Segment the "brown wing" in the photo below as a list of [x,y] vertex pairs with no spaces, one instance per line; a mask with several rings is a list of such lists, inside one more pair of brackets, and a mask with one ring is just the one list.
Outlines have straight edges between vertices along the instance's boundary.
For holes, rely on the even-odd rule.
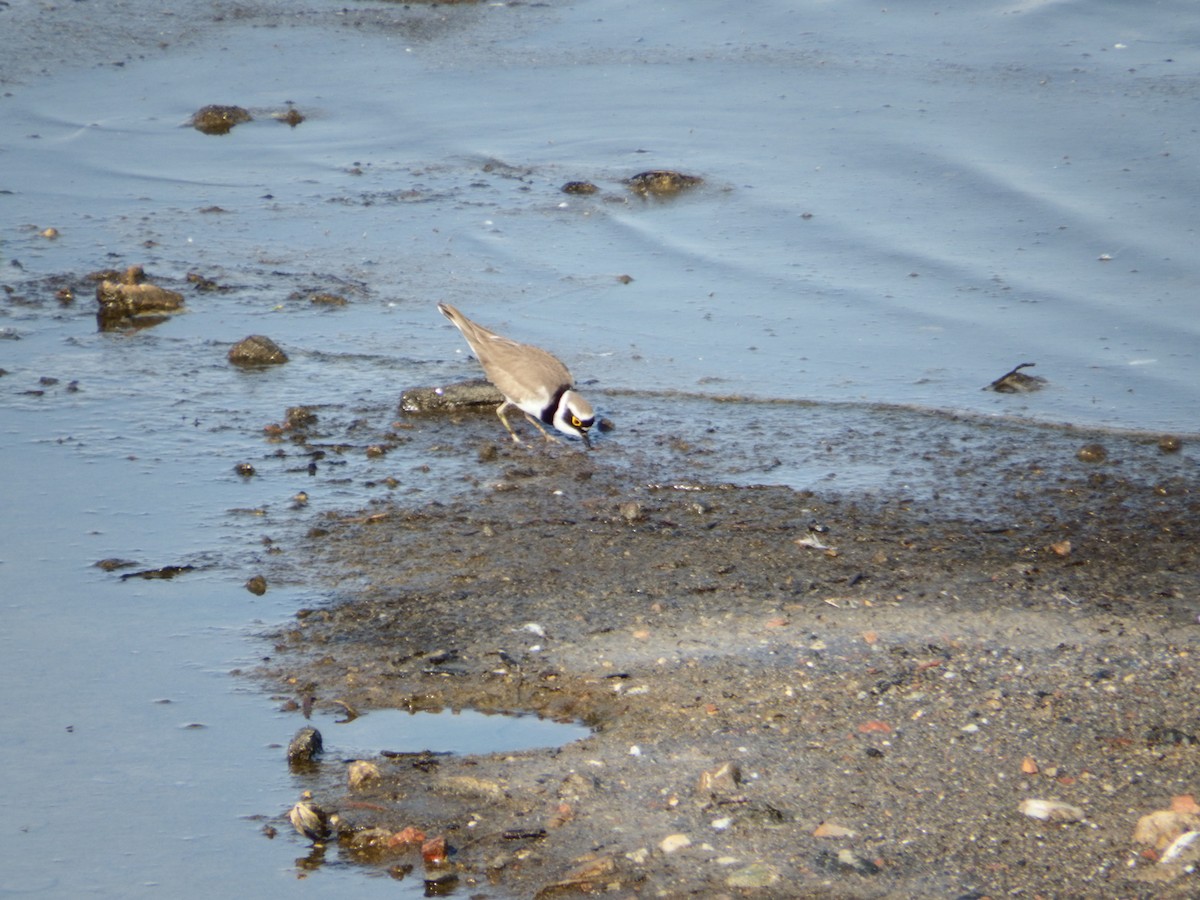
[[488,378],[504,395],[516,401],[537,399],[539,407],[561,388],[571,386],[572,380],[569,370],[550,353],[532,345],[526,345],[495,335],[473,346]]
[[568,368],[550,353],[535,346],[521,343],[497,334],[472,321],[448,304],[439,304],[439,308],[459,329],[480,362],[489,380],[507,397],[515,401],[547,399],[562,387],[569,387],[573,382]]

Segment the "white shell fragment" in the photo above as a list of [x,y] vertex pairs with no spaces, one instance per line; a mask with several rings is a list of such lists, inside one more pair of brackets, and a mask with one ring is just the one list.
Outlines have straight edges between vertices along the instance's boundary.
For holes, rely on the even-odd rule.
[[836,551],[836,548],[830,546],[823,543],[817,536],[811,534],[804,537],[795,539],[794,543],[801,547],[825,551]]
[[1084,811],[1078,807],[1057,800],[1027,799],[1020,804],[1019,810],[1026,815],[1041,820],[1067,823],[1081,821],[1085,816]]
[[1200,831],[1193,830],[1183,833],[1173,841],[1163,852],[1159,860],[1160,864],[1183,863],[1189,863],[1194,864],[1200,861]]
[[691,845],[691,839],[686,835],[681,833],[677,833],[668,836],[660,842],[659,847],[664,854],[670,854],[687,847]]

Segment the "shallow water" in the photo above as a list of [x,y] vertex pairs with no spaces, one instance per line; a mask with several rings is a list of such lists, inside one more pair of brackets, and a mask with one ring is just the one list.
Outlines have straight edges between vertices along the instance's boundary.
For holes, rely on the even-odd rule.
[[556,722],[534,716],[491,715],[472,710],[409,713],[401,710],[375,710],[348,721],[335,715],[314,716],[312,722],[322,732],[325,754],[341,758],[376,757],[381,753],[417,753],[428,751],[436,753],[473,754],[502,753],[559,746],[567,742],[584,738],[591,733],[587,726]]
[[[352,13],[250,14],[188,48],[21,85],[5,103],[10,222],[60,226],[64,236],[51,245],[31,231],[10,230],[7,251],[31,272],[81,271],[110,251],[170,278],[196,268],[246,288],[231,301],[258,303],[264,315],[291,292],[278,271],[364,286],[363,307],[336,319],[350,350],[443,359],[448,345],[431,305],[448,296],[479,318],[559,348],[583,377],[614,387],[709,388],[796,399],[880,401],[1020,414],[1056,422],[1195,431],[1198,333],[1191,207],[1199,166],[1189,150],[1197,52],[1184,38],[1198,17],[1186,4],[1159,4],[1154,15],[1077,2],[953,12],[926,5],[901,11],[769,3],[733,22],[689,8],[628,11],[623,6],[375,8]],[[208,138],[184,125],[204,102],[236,102],[262,112],[291,100],[311,117],[295,130],[266,119]],[[676,168],[704,175],[708,187],[668,203],[633,200],[618,180],[647,168]],[[1053,384],[1034,397],[1000,397],[978,389],[1027,359]],[[563,196],[560,184],[585,177],[605,188],[599,199]],[[405,310],[404,322],[378,318],[387,303]],[[370,327],[381,340],[364,348],[361,333]]]
[[[899,462],[897,445],[920,445],[931,409],[1072,425],[1197,433],[1200,368],[1194,213],[1200,17],[1191,3],[994,2],[956,11],[932,4],[757,3],[751,8],[614,1],[565,5],[323,8],[315,5],[8,4],[0,8],[7,49],[0,64],[0,281],[12,291],[0,298],[0,459],[5,473],[0,559],[6,626],[0,634],[0,667],[14,712],[0,744],[9,801],[0,889],[55,895],[261,891],[294,876],[295,840],[259,840],[259,823],[239,817],[280,813],[299,791],[279,761],[294,722],[225,673],[271,651],[254,635],[324,597],[306,585],[275,585],[259,599],[241,583],[272,562],[264,536],[288,553],[314,514],[396,495],[427,499],[461,487],[475,465],[430,429],[371,463],[356,446],[319,463],[261,436],[292,404],[314,404],[332,435],[385,430],[402,388],[475,375],[475,365],[433,304],[446,298],[483,322],[561,353],[619,428],[611,439],[654,446],[666,431],[713,444],[704,477],[873,491],[929,482],[918,455]],[[135,263],[187,296],[187,312],[139,333],[97,333],[85,272]],[[293,360],[282,368],[247,374],[225,364],[228,345],[253,331],[279,340]],[[632,197],[620,179],[655,167],[702,175],[705,186],[665,202]],[[121,581],[90,566],[109,556],[198,568],[170,582]],[[258,117],[223,137],[203,136],[186,123],[206,103],[241,103]],[[1027,360],[1050,386],[1027,396],[980,391],[992,378]],[[859,435],[863,452],[833,456],[810,444]],[[290,100],[309,118],[295,129],[268,118]],[[199,294],[184,284],[187,272],[201,272],[229,290]],[[561,194],[560,184],[583,178],[602,187],[593,198]],[[343,893],[396,887],[333,873]],[[347,307],[322,310],[306,300],[316,290],[345,295]],[[730,394],[787,402],[751,407],[705,400]],[[69,306],[52,297],[68,281],[80,294]],[[1022,441],[1060,441],[1022,425]],[[261,476],[238,478],[237,462],[253,462]]]

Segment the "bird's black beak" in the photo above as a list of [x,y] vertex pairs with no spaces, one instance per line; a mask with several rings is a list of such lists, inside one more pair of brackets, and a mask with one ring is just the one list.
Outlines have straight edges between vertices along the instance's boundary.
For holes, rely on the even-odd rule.
[[592,450],[592,445],[589,437],[587,431],[581,431],[580,435],[585,446],[588,450]]

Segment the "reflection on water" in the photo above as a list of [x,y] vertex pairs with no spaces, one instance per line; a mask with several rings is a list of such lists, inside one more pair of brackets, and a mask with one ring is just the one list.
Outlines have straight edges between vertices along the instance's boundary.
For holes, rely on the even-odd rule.
[[381,753],[417,753],[425,751],[466,755],[516,751],[557,746],[585,737],[591,732],[583,725],[557,722],[532,715],[489,714],[474,710],[411,713],[399,710],[373,710],[347,721],[345,715],[313,715],[312,721],[322,734],[326,756],[346,759],[377,756]]
[[[562,355],[619,428],[608,440],[663,461],[673,476],[907,494],[953,508],[974,502],[986,479],[945,490],[961,442],[995,442],[998,465],[1074,451],[1075,434],[1018,420],[1196,433],[1200,371],[1193,205],[1200,173],[1188,146],[1200,96],[1193,83],[1200,52],[1179,27],[1184,1],[1091,12],[1087,4],[972,4],[961,9],[769,2],[741,8],[635,4],[403,6],[348,10],[267,3],[216,18],[205,5],[0,5],[5,36],[0,107],[0,448],[5,516],[0,517],[0,670],[13,710],[0,749],[8,811],[0,836],[11,851],[0,889],[47,895],[266,895],[294,882],[294,844],[262,841],[247,817],[288,806],[295,794],[275,747],[294,723],[226,674],[268,652],[254,635],[325,598],[274,579],[313,516],[390,498],[422,503],[468,487],[478,465],[455,428],[494,440],[495,419],[392,424],[401,389],[477,374],[434,304],[447,299],[481,322]],[[185,297],[185,311],[147,330],[97,333],[89,272],[133,264]],[[277,110],[290,101],[307,117],[295,129],[263,117],[217,138],[186,126],[191,113],[210,102]],[[1191,446],[1168,458],[1147,442],[1114,440],[1114,454],[1146,477],[1195,477]],[[651,168],[694,172],[706,183],[666,203],[632,196],[621,180]],[[250,334],[270,335],[292,360],[269,371],[238,372],[224,360],[229,346]],[[980,388],[1026,360],[1048,381],[1036,394],[1001,395]],[[173,581],[122,580],[91,565],[115,556],[147,569],[192,565]],[[335,868],[322,880],[343,895],[395,894],[395,886]],[[318,415],[304,442],[263,432],[299,404]],[[698,464],[684,472],[671,442],[688,443]],[[597,195],[562,194],[563,183],[594,181]],[[320,292],[346,295],[346,307],[311,303]],[[261,597],[242,586],[257,573],[270,585]],[[929,409],[971,412],[985,419],[930,416]],[[730,394],[772,403],[711,403]]]

